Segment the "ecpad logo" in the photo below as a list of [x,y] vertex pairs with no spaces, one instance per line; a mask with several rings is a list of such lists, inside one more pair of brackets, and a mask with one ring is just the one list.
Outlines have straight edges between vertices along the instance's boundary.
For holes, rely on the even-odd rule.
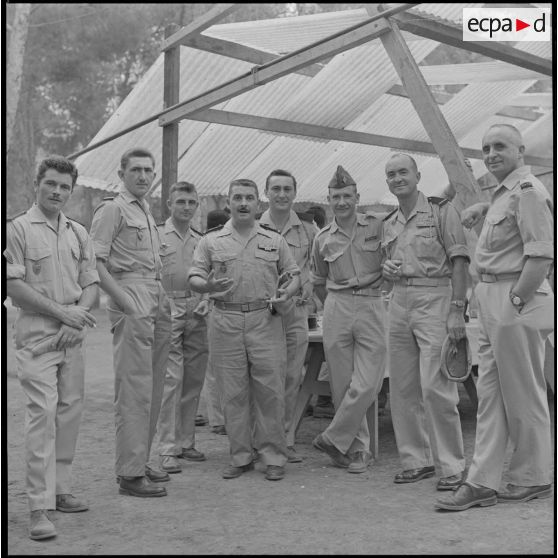
[[463,8],[463,41],[551,41],[551,21],[550,8]]

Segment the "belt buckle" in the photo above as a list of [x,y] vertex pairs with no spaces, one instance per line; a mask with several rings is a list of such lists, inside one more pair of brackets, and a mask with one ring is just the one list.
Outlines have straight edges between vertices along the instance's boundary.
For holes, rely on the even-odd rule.
[[361,289],[357,287],[353,287],[352,291],[352,295],[358,295],[361,290]]
[[240,310],[243,312],[249,312],[250,310],[250,303],[241,303],[240,306]]
[[484,282],[493,283],[497,281],[497,277],[495,275],[491,274],[483,274],[483,280]]

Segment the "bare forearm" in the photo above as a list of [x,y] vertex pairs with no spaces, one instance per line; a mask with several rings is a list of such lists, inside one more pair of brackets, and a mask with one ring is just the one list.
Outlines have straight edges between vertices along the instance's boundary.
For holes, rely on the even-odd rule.
[[455,257],[452,261],[452,300],[464,300],[466,296],[467,286],[467,274],[468,262],[466,258],[462,257]]
[[64,306],[46,297],[31,287],[21,279],[11,279],[7,281],[6,291],[8,296],[12,298],[13,302],[23,309],[41,314],[47,315],[60,321],[63,321],[64,315]]
[[110,274],[105,265],[101,260],[97,259],[96,267],[99,275],[100,281],[100,287],[110,296],[117,302],[122,293],[122,290],[114,278]]
[[550,259],[537,257],[529,257],[526,261],[521,274],[517,282],[512,289],[513,292],[523,300],[526,301],[530,299],[546,277],[550,266],[552,262]]
[[98,292],[98,288],[97,284],[91,284],[84,288],[78,302],[78,305],[82,306],[90,310],[95,304]]
[[208,283],[206,279],[196,275],[189,278],[189,284],[191,289],[199,293],[209,293],[210,291],[208,287]]

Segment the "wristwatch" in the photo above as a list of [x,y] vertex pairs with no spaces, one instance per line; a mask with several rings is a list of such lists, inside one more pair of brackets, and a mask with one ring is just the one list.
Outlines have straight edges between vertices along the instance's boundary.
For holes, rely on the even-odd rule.
[[525,304],[525,302],[517,295],[511,291],[510,290],[509,297],[510,295],[510,300],[513,306],[519,309],[521,309]]
[[455,306],[459,308],[464,308],[465,306],[465,301],[463,300],[452,300],[450,304]]

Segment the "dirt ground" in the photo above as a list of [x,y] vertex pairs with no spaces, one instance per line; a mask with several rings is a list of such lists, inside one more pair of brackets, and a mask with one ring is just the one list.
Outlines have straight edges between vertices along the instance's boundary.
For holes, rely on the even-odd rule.
[[[299,464],[288,464],[286,478],[279,482],[265,481],[261,463],[252,471],[235,480],[222,480],[221,472],[228,462],[228,437],[212,434],[208,426],[197,428],[197,447],[207,455],[207,462],[189,463],[167,483],[167,498],[143,499],[119,495],[114,474],[113,370],[110,335],[105,310],[96,311],[99,325],[88,337],[86,355],[86,403],[73,470],[74,494],[90,503],[90,511],[76,514],[51,513],[59,535],[50,541],[31,541],[27,536],[28,514],[24,480],[23,426],[25,401],[17,379],[11,328],[16,312],[8,308],[7,336],[7,409],[7,482],[4,486],[4,551],[11,555],[65,555],[270,554],[419,554],[546,554],[555,553],[555,497],[521,504],[502,504],[458,513],[434,511],[436,477],[407,485],[394,485],[393,478],[399,467],[389,409],[379,420],[379,457],[367,474],[353,475],[332,466],[328,457],[311,447],[312,438],[327,427],[328,419],[304,418],[297,439],[297,449],[305,460]],[[460,406],[468,464],[472,456],[476,413],[463,389]],[[550,402],[554,418],[554,401]]]

